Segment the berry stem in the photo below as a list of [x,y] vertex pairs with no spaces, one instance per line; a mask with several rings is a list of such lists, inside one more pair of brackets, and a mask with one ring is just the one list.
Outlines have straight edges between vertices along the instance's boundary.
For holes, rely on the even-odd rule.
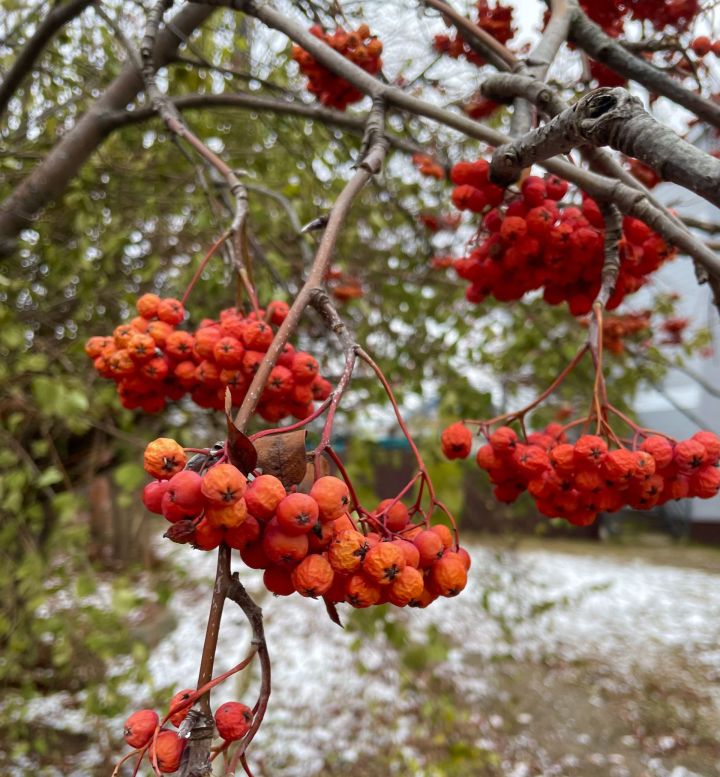
[[227,240],[231,233],[231,230],[226,230],[211,247],[201,262],[187,287],[181,299],[182,304],[185,305],[192,290],[210,260],[220,246]]

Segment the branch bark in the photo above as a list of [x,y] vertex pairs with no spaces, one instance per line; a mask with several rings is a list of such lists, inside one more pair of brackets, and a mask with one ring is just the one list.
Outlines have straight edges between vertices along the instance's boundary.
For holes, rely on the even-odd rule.
[[563,154],[585,143],[601,146],[608,145],[649,165],[665,180],[678,184],[698,194],[717,206],[720,206],[720,161],[701,151],[658,122],[645,110],[640,101],[621,88],[597,88],[542,127],[495,150],[491,166],[491,177],[498,184],[506,185],[518,179],[522,169],[556,155]]
[[315,290],[322,287],[325,274],[330,264],[339,233],[355,198],[368,182],[381,170],[388,146],[384,131],[385,108],[382,100],[376,100],[368,117],[363,156],[355,173],[339,195],[331,211],[316,255],[307,277],[257,371],[235,419],[235,425],[243,432],[255,410],[270,373],[289,337],[294,332],[305,309],[311,302]]
[[90,5],[96,4],[99,0],[69,0],[65,3],[56,5],[40,23],[19,54],[0,84],[0,120],[6,110],[9,102],[15,92],[30,72],[34,64],[45,48],[48,43],[60,28],[78,16]]
[[625,77],[643,85],[650,91],[668,98],[714,126],[720,127],[720,106],[688,89],[644,60],[632,54],[622,44],[610,37],[579,9],[573,15],[569,39],[594,59],[604,64]]
[[[19,233],[32,225],[33,221],[50,202],[60,196],[80,168],[100,144],[106,135],[104,119],[107,114],[123,109],[135,98],[142,87],[142,78],[132,62],[128,62],[121,72],[76,124],[55,146],[40,164],[30,173],[0,206],[0,257],[10,255],[14,250]],[[174,24],[183,34],[189,34],[203,23],[214,11],[209,6],[192,4],[180,11],[173,19]],[[179,36],[165,28],[158,37],[153,54],[157,66],[165,65],[174,55],[181,42]]]
[[[267,112],[303,117],[358,134],[364,134],[367,116],[344,113],[316,105],[241,92],[217,94],[194,94],[171,98],[171,102],[179,111],[203,108],[236,108],[240,110]],[[108,133],[118,128],[146,121],[158,115],[154,107],[145,107],[137,110],[120,110],[105,114],[103,118],[104,130]],[[427,149],[386,131],[386,138],[392,147],[409,154],[420,154],[429,155]],[[445,160],[439,160],[441,164],[445,165]]]

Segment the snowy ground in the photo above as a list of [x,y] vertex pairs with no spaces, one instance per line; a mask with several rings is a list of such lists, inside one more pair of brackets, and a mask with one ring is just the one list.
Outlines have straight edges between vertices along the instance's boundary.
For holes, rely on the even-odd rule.
[[[408,645],[439,638],[448,648],[431,673],[460,689],[475,747],[498,754],[497,771],[467,772],[492,775],[609,775],[613,777],[709,777],[720,772],[720,752],[715,742],[699,761],[683,761],[682,743],[702,740],[690,723],[682,723],[680,731],[654,736],[641,714],[647,678],[664,671],[681,677],[684,715],[695,720],[702,698],[718,711],[720,666],[720,577],[705,572],[547,551],[498,554],[476,547],[468,587],[457,599],[437,601],[427,609],[394,611],[392,615]],[[295,777],[346,772],[329,768],[333,754],[341,753],[343,762],[398,748],[407,764],[399,773],[425,775],[422,752],[411,742],[417,725],[419,687],[427,678],[399,659],[398,644],[382,632],[368,637],[356,628],[341,629],[327,619],[322,603],[295,596],[283,599],[268,597],[256,572],[243,570],[243,581],[264,606],[267,639],[273,661],[273,692],[266,722],[255,741],[256,767],[261,774]],[[152,653],[150,670],[158,686],[187,687],[195,681],[214,562],[209,555],[174,546],[172,552],[198,582],[170,600],[178,626]],[[248,646],[248,630],[238,609],[229,603],[220,638],[216,674],[241,660]],[[575,743],[561,754],[544,731],[543,702],[549,715],[570,703]],[[627,728],[610,733],[605,754],[594,739],[593,706],[628,718]],[[216,691],[217,702],[236,697],[252,705],[258,677],[246,671]],[[93,754],[89,752],[66,777],[91,774]],[[684,763],[701,763],[704,771],[688,771]],[[586,721],[578,708],[586,697],[588,705]],[[142,701],[149,689],[137,688],[135,696]],[[77,717],[66,717],[68,729],[78,725]],[[539,711],[531,706],[534,695],[541,699]],[[587,693],[570,700],[588,682]],[[38,705],[38,712],[46,710],[50,700]],[[31,773],[18,768],[18,777]]]

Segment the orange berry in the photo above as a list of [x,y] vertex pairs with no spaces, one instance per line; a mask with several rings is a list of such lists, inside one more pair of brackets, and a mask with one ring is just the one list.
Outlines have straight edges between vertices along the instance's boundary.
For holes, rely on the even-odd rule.
[[262,548],[268,559],[272,562],[279,565],[293,565],[301,560],[308,554],[309,542],[306,534],[290,535],[283,531],[273,521],[267,526],[262,542]]
[[438,534],[429,530],[423,530],[414,538],[414,543],[419,552],[419,568],[424,569],[429,567],[438,559],[443,555],[445,549],[442,540]]
[[169,337],[174,331],[172,326],[163,321],[152,321],[148,326],[146,333],[152,336],[158,346],[164,348]]
[[[168,712],[172,711],[176,707],[181,707],[177,711],[173,713],[169,720],[175,727],[179,727],[182,722],[187,716],[193,705],[192,699],[195,694],[195,689],[185,689],[176,693],[172,698],[170,702]],[[181,703],[187,702],[186,705]]]
[[241,500],[246,490],[246,478],[234,465],[227,463],[220,463],[210,468],[203,477],[202,492],[206,499],[213,504],[226,506]]
[[146,293],[139,298],[136,302],[136,308],[138,312],[143,318],[150,319],[156,315],[161,299],[158,295],[150,293]]
[[330,589],[334,575],[333,569],[327,559],[320,555],[314,554],[305,557],[292,571],[291,576],[294,587],[303,596],[315,598],[324,594]]
[[296,589],[293,583],[289,569],[285,567],[279,567],[273,565],[266,568],[263,575],[263,582],[268,591],[277,596],[288,596],[295,593]]
[[402,551],[405,557],[406,562],[406,566],[411,566],[417,568],[419,564],[419,551],[412,541],[398,537],[391,542]]
[[149,750],[149,757],[151,764],[157,759],[158,768],[161,773],[172,773],[178,770],[181,760],[186,741],[185,739],[180,739],[177,733],[169,730],[163,730],[158,735],[156,740],[151,746]]
[[315,481],[310,491],[310,496],[317,502],[319,509],[319,516],[321,521],[331,521],[336,519],[346,512],[350,502],[349,490],[346,484],[340,479],[333,476],[324,476]]
[[390,507],[394,500],[387,499],[380,502],[374,514],[378,516],[387,509],[386,515],[382,519],[387,529],[392,532],[399,532],[407,525],[410,519],[409,513],[406,507],[399,501]]
[[447,427],[442,433],[441,438],[441,445],[443,454],[449,459],[466,458],[470,453],[472,446],[472,432],[461,422],[456,422]]
[[158,438],[146,446],[144,454],[144,468],[151,476],[157,479],[169,479],[176,473],[182,470],[187,462],[187,458],[183,449],[176,441],[169,438]]
[[380,542],[366,553],[363,563],[363,573],[373,581],[382,585],[389,585],[406,565],[405,555],[401,549],[389,542]]
[[311,496],[300,493],[293,493],[286,496],[277,506],[275,513],[279,527],[288,534],[305,534],[309,532],[318,520],[319,514],[319,509],[317,504]]
[[464,560],[455,553],[448,552],[441,558],[435,561],[430,568],[430,580],[433,587],[441,596],[450,597],[457,595],[467,584],[467,571]]
[[356,608],[365,608],[378,603],[381,596],[381,590],[380,586],[370,581],[362,575],[356,574],[348,577],[345,588],[345,597],[346,601]]
[[424,581],[423,574],[417,569],[411,566],[406,566],[395,578],[389,588],[389,601],[396,606],[402,607],[417,599],[421,596],[424,589]]
[[85,344],[84,348],[86,355],[95,361],[109,345],[114,345],[113,338],[98,336],[90,338]]
[[238,526],[229,528],[225,532],[224,540],[229,547],[241,550],[247,545],[259,539],[260,533],[260,526],[257,520],[253,515],[248,513],[244,521]]
[[166,298],[161,300],[157,308],[157,315],[160,320],[172,326],[174,326],[182,322],[185,314],[185,310],[183,305],[179,300],[172,298]]
[[457,554],[461,559],[465,565],[467,571],[469,571],[471,564],[471,556],[465,548],[459,547],[457,551]]
[[208,551],[217,548],[224,539],[224,531],[221,527],[212,525],[207,519],[202,519],[195,528],[192,540],[193,546],[199,550]]
[[207,508],[204,515],[205,520],[212,526],[227,529],[236,528],[242,525],[248,517],[247,507],[244,499],[241,498],[236,502],[225,505],[214,505]]
[[329,549],[329,562],[334,570],[344,573],[354,572],[359,568],[370,547],[364,535],[352,528],[338,533],[333,539]]
[[130,337],[127,344],[127,349],[131,359],[135,362],[140,363],[146,362],[155,356],[156,344],[154,339],[148,334],[137,332]]
[[215,716],[215,723],[220,737],[227,741],[235,741],[241,739],[248,731],[252,725],[253,715],[252,710],[246,705],[236,702],[227,702],[219,707],[216,711]]
[[134,712],[124,723],[124,737],[127,744],[134,748],[142,748],[150,741],[159,722],[159,717],[155,711],[151,709],[145,709]]
[[286,491],[281,481],[273,475],[260,475],[249,484],[245,495],[248,511],[259,520],[269,520],[273,516],[278,505],[286,496]]
[[352,520],[349,515],[345,513],[334,521],[332,525],[334,531],[336,535],[343,531],[356,528]]
[[436,524],[429,529],[439,536],[445,548],[450,548],[454,543],[454,537],[450,528],[443,524]]

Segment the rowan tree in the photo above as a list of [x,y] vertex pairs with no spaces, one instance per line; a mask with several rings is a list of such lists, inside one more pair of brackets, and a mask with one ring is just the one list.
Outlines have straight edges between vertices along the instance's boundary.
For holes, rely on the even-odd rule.
[[[227,773],[252,770],[245,756],[270,699],[270,651],[263,636],[262,613],[242,585],[242,566],[262,569],[269,592],[322,598],[331,618],[338,619],[337,605],[427,606],[464,588],[469,561],[448,506],[402,413],[404,397],[440,395],[440,416],[450,424],[431,444],[452,460],[475,453],[500,502],[513,502],[527,489],[541,514],[582,526],[627,504],[643,510],[671,499],[714,496],[720,486],[720,442],[708,430],[682,442],[639,426],[629,413],[636,387],[708,341],[674,314],[674,296],[652,291],[652,276],[669,261],[693,261],[697,278],[720,303],[720,262],[707,235],[715,225],[677,215],[652,190],[665,180],[716,206],[720,163],[712,151],[720,121],[712,17],[696,0],[537,3],[538,29],[517,36],[518,8],[484,0],[461,9],[442,0],[384,3],[147,2],[127,5],[72,0],[51,6],[18,3],[2,20],[0,100],[3,145],[0,220],[3,379],[7,393],[2,412],[5,536],[20,548],[2,584],[10,671],[42,667],[31,603],[44,588],[38,569],[72,577],[81,561],[68,565],[58,552],[93,474],[111,469],[128,491],[140,488],[137,444],[144,452],[144,506],[168,521],[166,538],[217,554],[218,566],[197,684],[168,701],[167,716],[140,709],[125,724],[130,760],[187,777],[210,774],[210,757],[224,756]],[[383,404],[412,451],[416,469],[401,490],[375,506],[360,497],[332,441],[337,415],[361,413]],[[217,637],[226,598],[240,605],[253,631],[252,650],[233,669],[213,678]],[[252,708],[239,702],[212,710],[211,689],[256,659],[262,667],[261,695]],[[522,410],[493,409],[488,370],[508,402],[537,394]],[[638,310],[631,301],[642,287],[652,301]],[[659,120],[672,105],[672,128]],[[223,742],[211,751],[216,728]]]

